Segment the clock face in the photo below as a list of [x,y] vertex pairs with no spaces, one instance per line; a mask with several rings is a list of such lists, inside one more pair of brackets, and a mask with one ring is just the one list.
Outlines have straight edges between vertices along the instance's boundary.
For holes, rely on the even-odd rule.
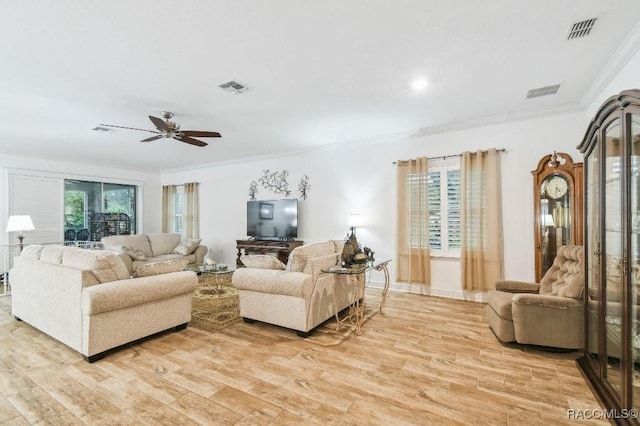
[[557,199],[563,197],[567,193],[568,189],[568,183],[563,177],[559,176],[553,176],[547,183],[545,190],[547,196],[553,199]]

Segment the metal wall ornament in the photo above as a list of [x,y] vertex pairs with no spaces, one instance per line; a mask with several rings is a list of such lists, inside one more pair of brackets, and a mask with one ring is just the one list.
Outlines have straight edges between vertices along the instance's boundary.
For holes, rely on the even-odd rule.
[[289,185],[287,181],[288,176],[288,172],[287,170],[271,172],[271,171],[267,169],[263,171],[263,176],[259,177],[259,182],[263,188],[267,189],[277,194],[285,194],[285,196],[289,196],[291,192],[288,187]]
[[305,174],[301,179],[299,184],[298,185],[298,189],[300,193],[300,197],[304,200],[308,199],[307,198],[307,192],[310,190],[311,186],[309,182],[309,176]]
[[250,201],[256,201],[255,194],[258,193],[258,185],[256,181],[252,181],[250,184],[248,193],[250,197]]
[[[272,172],[268,169],[263,170],[263,175],[259,178],[257,182],[255,180],[251,181],[248,191],[248,193],[251,202],[256,200],[256,194],[259,192],[258,185],[276,194],[283,194],[287,197],[291,195],[291,191],[287,180],[289,174],[287,170],[277,171]],[[301,199],[306,200],[311,186],[309,182],[310,178],[306,173],[300,180],[298,187]]]

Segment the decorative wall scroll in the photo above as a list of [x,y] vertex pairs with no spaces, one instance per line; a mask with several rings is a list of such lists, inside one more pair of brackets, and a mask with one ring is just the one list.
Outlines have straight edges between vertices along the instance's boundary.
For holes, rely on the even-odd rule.
[[[256,200],[256,195],[258,192],[258,185],[276,194],[283,194],[287,197],[291,195],[291,190],[289,189],[288,176],[289,174],[287,170],[277,171],[272,172],[269,169],[263,170],[263,174],[256,182],[255,180],[251,181],[248,192],[251,201]],[[303,176],[298,185],[298,190],[300,193],[300,198],[306,200],[309,191],[311,187],[308,174]]]

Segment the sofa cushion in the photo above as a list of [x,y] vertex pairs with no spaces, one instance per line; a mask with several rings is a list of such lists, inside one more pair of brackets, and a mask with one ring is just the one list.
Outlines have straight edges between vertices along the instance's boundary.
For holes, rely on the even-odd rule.
[[115,281],[130,278],[129,273],[127,268],[122,259],[117,255],[113,253],[96,250],[91,250],[73,247],[69,247],[64,250],[62,261],[63,265],[83,270],[91,270],[100,283]]
[[103,237],[101,241],[106,249],[111,250],[115,246],[127,246],[135,250],[142,252],[145,256],[149,257],[153,256],[150,243],[147,234],[135,234],[133,235],[122,235]]
[[584,250],[583,246],[573,245],[567,245],[559,247],[556,256],[552,265],[542,278],[540,284],[540,294],[579,299],[583,298],[584,286]]
[[20,254],[21,257],[26,258],[33,260],[39,260],[40,258],[43,247],[42,245],[27,245],[29,246],[25,246]]
[[274,256],[266,255],[241,255],[240,260],[245,266],[250,268],[269,269],[274,269],[285,270],[286,265]]
[[116,246],[111,246],[109,249],[120,254],[125,254],[129,256],[133,260],[146,260],[147,256],[141,251],[135,249],[129,246],[123,245],[118,245]]
[[188,238],[181,242],[173,249],[171,253],[177,254],[185,256],[191,254],[196,250],[200,243],[202,239]]
[[40,260],[44,262],[54,264],[58,264],[62,263],[63,253],[67,247],[59,245],[45,245],[42,249],[40,256]]
[[153,262],[142,265],[137,269],[134,275],[136,277],[144,277],[164,274],[167,273],[183,271],[188,263],[188,261],[184,259],[173,259],[157,262]]
[[306,266],[306,262],[310,259],[329,255],[335,253],[335,245],[332,240],[327,242],[306,244],[302,246],[297,247],[290,253],[287,265],[287,270],[294,272],[302,272]]
[[170,254],[180,243],[182,238],[180,234],[176,233],[147,233],[148,240],[150,244],[151,252],[148,257],[161,255],[166,254]]

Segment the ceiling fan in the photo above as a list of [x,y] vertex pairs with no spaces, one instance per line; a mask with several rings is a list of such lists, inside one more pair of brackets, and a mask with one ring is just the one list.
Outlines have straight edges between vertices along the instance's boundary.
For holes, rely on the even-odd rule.
[[180,130],[180,125],[174,122],[170,121],[174,114],[168,111],[163,111],[162,115],[165,120],[152,116],[148,117],[155,126],[157,130],[150,130],[130,127],[106,124],[99,124],[101,126],[150,132],[157,135],[139,141],[142,142],[150,142],[162,138],[172,138],[190,144],[201,147],[207,146],[208,144],[192,137],[221,137],[221,134],[217,132],[189,130]]

